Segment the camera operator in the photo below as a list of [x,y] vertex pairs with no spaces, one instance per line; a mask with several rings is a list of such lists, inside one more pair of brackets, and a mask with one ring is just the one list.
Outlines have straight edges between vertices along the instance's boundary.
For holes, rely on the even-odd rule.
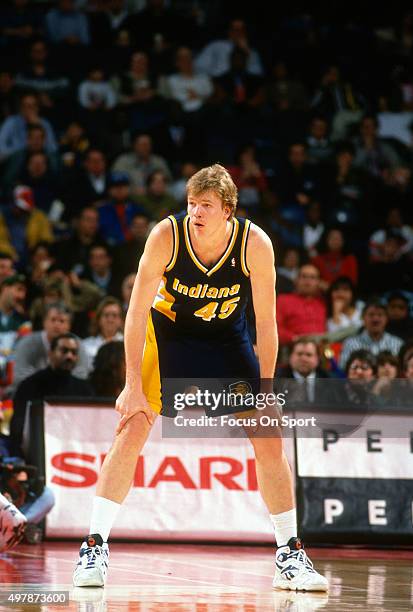
[[[41,541],[42,537],[42,529],[38,526],[54,505],[54,496],[52,490],[44,486],[44,480],[38,477],[37,470],[35,466],[26,465],[22,459],[17,457],[2,458],[0,465],[0,484],[2,496],[25,518],[25,527],[20,529],[25,532],[19,536],[24,535],[26,542],[35,544]],[[22,538],[18,538],[12,545],[14,545]]]

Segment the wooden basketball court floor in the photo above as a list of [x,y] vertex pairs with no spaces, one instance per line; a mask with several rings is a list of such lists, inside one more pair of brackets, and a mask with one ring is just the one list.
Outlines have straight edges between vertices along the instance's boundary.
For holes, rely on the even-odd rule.
[[179,544],[115,543],[111,545],[110,574],[105,588],[72,588],[71,579],[78,543],[46,542],[36,546],[20,545],[14,550],[0,556],[0,595],[9,589],[50,590],[69,590],[71,600],[65,605],[0,605],[0,610],[42,611],[137,612],[169,611],[174,612],[256,612],[267,611],[300,612],[316,610],[337,611],[353,610],[395,612],[413,610],[413,550],[393,551],[340,548],[307,549],[316,566],[330,581],[330,594],[302,593],[276,591],[271,586],[274,564],[272,547]]

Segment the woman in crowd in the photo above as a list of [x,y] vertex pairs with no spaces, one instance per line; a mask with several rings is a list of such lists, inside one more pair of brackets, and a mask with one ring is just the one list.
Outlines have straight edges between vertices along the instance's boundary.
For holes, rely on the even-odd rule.
[[110,341],[100,347],[95,357],[93,370],[90,376],[90,381],[94,389],[96,395],[100,397],[117,397],[123,388],[125,377],[125,361],[124,346],[122,341]]
[[122,307],[121,303],[115,298],[108,296],[101,301],[96,311],[96,314],[92,324],[92,335],[82,341],[83,346],[88,356],[88,367],[90,372],[93,367],[93,361],[100,347],[108,342],[115,341],[123,341],[123,325],[124,321]]
[[362,325],[362,311],[364,304],[362,301],[356,300],[355,289],[351,280],[345,276],[340,276],[331,284],[327,293],[327,305],[328,315],[327,328],[329,333],[342,332],[342,338],[355,334]]
[[318,255],[312,258],[311,262],[319,269],[323,289],[327,290],[331,283],[341,276],[346,276],[351,280],[354,285],[357,285],[358,277],[358,265],[355,256],[346,252],[346,248],[344,236],[341,229],[333,227],[325,231],[320,240],[317,246]]

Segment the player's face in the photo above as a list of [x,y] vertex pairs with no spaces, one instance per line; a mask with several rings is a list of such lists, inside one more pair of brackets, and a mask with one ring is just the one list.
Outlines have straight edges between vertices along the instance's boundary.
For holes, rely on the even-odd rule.
[[212,191],[207,191],[199,194],[188,194],[188,214],[190,218],[190,223],[195,233],[200,235],[207,234],[215,231],[221,227],[225,227],[230,213],[229,208],[222,206],[222,201],[219,195]]

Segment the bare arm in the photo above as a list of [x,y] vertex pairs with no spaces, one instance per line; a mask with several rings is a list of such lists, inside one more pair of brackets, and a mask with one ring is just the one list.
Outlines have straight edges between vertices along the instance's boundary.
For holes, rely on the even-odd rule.
[[117,400],[116,409],[122,416],[118,431],[131,416],[137,412],[142,411],[147,415],[149,420],[153,422],[155,415],[147,403],[142,391],[141,370],[148,315],[165,269],[171,258],[173,247],[173,240],[171,222],[167,219],[160,222],[153,230],[147,240],[144,252],[140,260],[138,272],[134,285],[125,323],[124,335],[126,366],[126,380],[124,389]]
[[256,322],[257,342],[257,348],[261,379],[273,379],[278,351],[278,338],[276,320],[274,252],[270,238],[258,227],[252,223],[247,248],[247,264],[250,271],[253,304]]

